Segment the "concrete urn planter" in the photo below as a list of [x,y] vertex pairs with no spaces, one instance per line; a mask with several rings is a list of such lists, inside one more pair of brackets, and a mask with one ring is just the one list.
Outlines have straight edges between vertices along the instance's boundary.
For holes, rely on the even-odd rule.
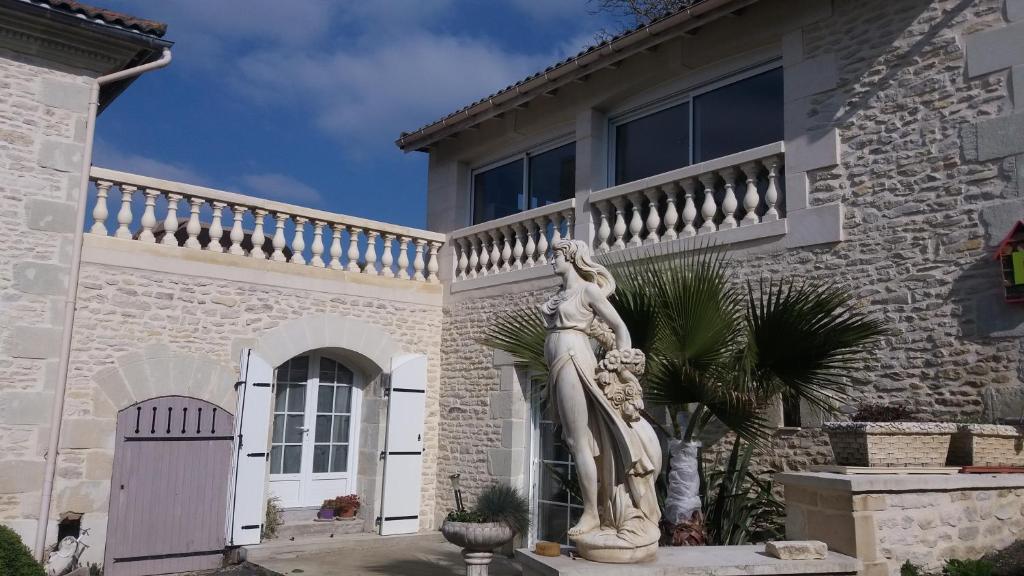
[[829,437],[836,464],[843,466],[878,467],[945,467],[952,436],[957,430],[957,425],[952,423],[914,422],[826,422],[823,426]]
[[982,424],[962,424],[953,438],[950,450],[950,463],[965,466],[1000,467],[1024,467],[1024,427],[1008,425]]
[[508,525],[502,522],[478,523],[445,521],[441,527],[441,531],[446,540],[462,548],[462,554],[467,566],[467,576],[486,576],[488,572],[488,567],[493,557],[493,550],[510,541],[515,534]]

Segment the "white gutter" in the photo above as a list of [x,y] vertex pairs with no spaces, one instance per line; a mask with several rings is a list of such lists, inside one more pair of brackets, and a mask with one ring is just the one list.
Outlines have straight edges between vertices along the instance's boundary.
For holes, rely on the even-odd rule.
[[62,421],[63,409],[68,376],[81,259],[96,120],[98,112],[100,87],[104,85],[140,75],[147,72],[167,66],[173,60],[170,49],[164,48],[161,57],[155,61],[96,78],[91,88],[77,207],[77,218],[64,306],[63,326],[58,377],[50,418],[51,428],[46,458],[46,466],[41,496],[34,551],[35,556],[44,561],[45,541],[47,532]]

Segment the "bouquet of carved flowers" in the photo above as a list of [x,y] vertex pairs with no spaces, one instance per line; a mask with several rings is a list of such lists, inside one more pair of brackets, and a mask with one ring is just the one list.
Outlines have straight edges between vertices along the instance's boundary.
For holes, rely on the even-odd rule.
[[611,404],[622,416],[626,422],[632,422],[639,421],[641,417],[640,412],[643,408],[642,390],[638,378],[643,375],[645,366],[645,355],[640,349],[612,349],[607,351],[603,359],[599,362],[596,374],[596,380]]

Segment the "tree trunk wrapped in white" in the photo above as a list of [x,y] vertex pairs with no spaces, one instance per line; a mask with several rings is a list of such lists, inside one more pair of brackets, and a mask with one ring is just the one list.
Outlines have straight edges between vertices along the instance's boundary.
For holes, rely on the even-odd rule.
[[694,513],[701,510],[701,502],[699,492],[699,483],[698,462],[700,442],[686,442],[682,440],[673,439],[668,441],[668,450],[670,455],[667,488],[667,493],[664,506],[664,516],[667,521],[674,525],[690,520]]

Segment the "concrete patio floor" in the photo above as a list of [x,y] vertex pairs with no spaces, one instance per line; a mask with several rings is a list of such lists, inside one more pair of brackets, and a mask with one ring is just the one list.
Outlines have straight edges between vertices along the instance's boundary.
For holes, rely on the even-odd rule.
[[[321,542],[297,545],[285,542],[255,547],[248,552],[248,563],[284,576],[400,575],[433,576],[466,575],[466,570],[459,548],[444,541],[440,533],[409,537],[384,537],[368,534],[334,539],[330,542]],[[521,570],[508,558],[497,554],[489,568],[492,576],[518,576]],[[232,576],[246,576],[235,571]]]

